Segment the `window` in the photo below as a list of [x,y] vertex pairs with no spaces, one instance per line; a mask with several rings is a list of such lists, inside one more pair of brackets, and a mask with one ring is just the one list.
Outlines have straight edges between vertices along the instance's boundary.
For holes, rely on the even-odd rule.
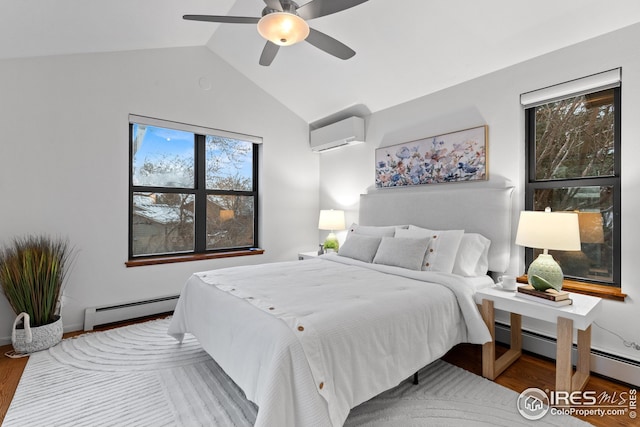
[[258,138],[136,116],[130,116],[130,168],[129,259],[188,255],[245,250],[258,247],[258,170]]
[[[591,283],[620,287],[620,214],[621,202],[620,159],[621,91],[619,83],[585,90],[577,94],[570,94],[546,102],[540,101],[525,110],[527,179],[525,191],[525,210],[542,210],[549,206],[554,211],[570,211],[578,213],[581,239],[581,251],[549,251],[561,266],[566,278]],[[526,266],[542,251],[527,249],[526,254]]]

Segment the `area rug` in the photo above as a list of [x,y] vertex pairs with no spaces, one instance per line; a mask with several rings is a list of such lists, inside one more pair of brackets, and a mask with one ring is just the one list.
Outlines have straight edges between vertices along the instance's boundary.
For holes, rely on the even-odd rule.
[[[253,426],[257,409],[199,345],[196,339],[187,334],[181,346],[166,333],[170,319],[162,319],[64,340],[54,348],[31,355],[3,424],[7,427],[69,426]],[[345,427],[447,426],[588,425],[575,418],[546,415],[544,419],[532,422],[523,418],[516,409],[517,393],[445,362],[439,360],[420,371],[420,383],[417,387],[408,380],[352,410]]]

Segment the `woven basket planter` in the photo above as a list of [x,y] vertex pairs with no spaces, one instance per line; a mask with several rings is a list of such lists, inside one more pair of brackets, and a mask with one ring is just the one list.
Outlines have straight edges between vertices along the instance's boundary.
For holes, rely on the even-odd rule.
[[[63,332],[62,320],[60,316],[52,323],[36,327],[30,327],[30,319],[28,313],[20,313],[16,318],[14,322],[12,334],[12,342],[14,349],[17,353],[27,354],[47,349],[57,344],[62,340]],[[24,325],[22,329],[17,328],[18,323],[22,318]]]

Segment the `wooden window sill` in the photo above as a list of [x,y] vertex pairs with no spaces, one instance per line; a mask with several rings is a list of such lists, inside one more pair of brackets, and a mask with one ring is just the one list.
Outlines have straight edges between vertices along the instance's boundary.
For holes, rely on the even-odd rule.
[[[627,295],[621,292],[620,288],[583,282],[572,280],[564,280],[563,283],[562,289],[567,291],[599,297],[605,299],[609,299],[619,301],[624,301]],[[522,275],[517,278],[517,282],[522,283],[528,283],[527,275]]]
[[196,261],[203,260],[224,258],[255,255],[264,254],[264,249],[257,249],[231,251],[200,254],[194,254],[179,256],[156,257],[130,260],[125,263],[126,267],[133,267],[155,265],[172,263]]

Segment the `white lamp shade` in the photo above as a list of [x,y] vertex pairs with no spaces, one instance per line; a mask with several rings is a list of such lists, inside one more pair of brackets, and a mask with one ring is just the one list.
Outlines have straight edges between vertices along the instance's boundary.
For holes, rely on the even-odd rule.
[[342,230],[346,228],[345,221],[345,215],[343,210],[321,210],[319,218],[318,227],[321,230]]
[[515,244],[532,248],[571,251],[577,251],[581,250],[580,241],[580,235],[578,217],[577,213],[561,212],[522,211],[520,215]]
[[273,12],[262,17],[258,23],[257,27],[258,31],[262,37],[280,46],[288,46],[305,40],[309,34],[310,30],[308,25],[305,20],[294,14],[286,12]]

